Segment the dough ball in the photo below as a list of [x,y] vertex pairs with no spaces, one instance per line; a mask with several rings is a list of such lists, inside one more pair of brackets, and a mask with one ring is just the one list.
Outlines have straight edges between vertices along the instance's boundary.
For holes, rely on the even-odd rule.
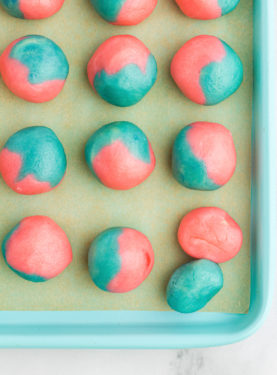
[[69,71],[69,66],[66,57],[60,47],[51,40],[45,37],[36,35],[31,35],[16,40],[9,45],[4,51],[0,58],[0,70],[4,82],[9,89],[16,95],[24,100],[36,103],[40,103],[49,101],[53,99],[59,94],[63,87]]
[[51,219],[45,216],[31,216],[23,219],[6,235],[2,246],[4,258],[8,266],[18,275],[27,280],[35,282],[41,282],[46,281],[59,275],[72,261],[72,251],[70,243],[64,231]]
[[59,184],[65,175],[67,164],[66,156],[62,145],[54,132],[49,128],[41,126],[34,126],[22,129],[11,136],[6,143],[0,153],[0,172],[7,185],[16,192],[20,194],[30,195],[43,193],[51,190]]
[[217,264],[205,259],[200,259],[202,260],[193,261],[183,265],[176,270],[171,277],[167,287],[167,301],[170,307],[180,313],[191,313],[201,309],[223,288],[223,274],[221,269]]
[[120,35],[109,38],[102,44],[98,48],[91,58],[88,64],[87,71],[90,84],[103,99],[112,104],[117,106],[124,107],[133,105],[140,101],[147,93],[151,89],[155,82],[157,77],[157,65],[154,57],[149,50],[140,40],[133,36],[129,35]]
[[107,187],[118,190],[124,190],[132,188],[143,182],[152,172],[155,166],[155,157],[151,145],[143,131],[133,124],[129,122],[113,122],[102,127],[95,132],[89,139],[86,145],[85,152],[86,160],[89,167],[92,172],[97,178],[101,182]]
[[191,211],[182,218],[178,231],[178,240],[183,250],[192,257],[197,258],[204,258],[219,263],[225,262],[233,258],[241,249],[243,239],[243,235],[240,227],[231,217],[226,211],[216,207],[202,207]]
[[173,175],[179,183],[188,188],[202,190],[214,190],[219,188],[228,182],[234,173],[236,165],[236,152],[231,132],[222,125],[216,123],[204,122],[197,122],[189,125],[182,129],[176,138],[173,149],[172,158],[172,163]]
[[226,43],[215,36],[205,35],[201,35],[191,39],[183,45],[175,55],[171,63],[171,74],[175,82],[184,95],[193,102],[203,105],[214,105],[224,100],[230,96],[238,89],[242,82],[243,78],[243,68],[241,60],[234,50]]
[[150,242],[146,236],[140,232],[130,228],[121,227],[117,228],[111,228],[104,231],[97,236],[92,243],[89,250],[88,261],[90,275],[97,287],[105,291],[117,293],[124,293],[132,290],[138,287],[147,277],[151,272],[154,262],[154,253]]

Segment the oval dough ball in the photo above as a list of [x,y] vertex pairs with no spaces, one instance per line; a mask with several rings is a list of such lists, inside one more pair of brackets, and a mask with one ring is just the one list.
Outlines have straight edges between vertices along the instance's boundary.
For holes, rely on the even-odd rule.
[[146,46],[138,39],[133,36],[127,35],[120,35],[109,38],[102,44],[98,48],[91,58],[88,64],[87,71],[90,84],[103,99],[112,104],[117,106],[124,107],[133,105],[140,101],[147,93],[151,88],[155,82],[157,77],[157,65],[154,57]]
[[49,128],[41,126],[34,126],[25,128],[17,132],[10,137],[4,146],[0,153],[0,172],[7,185],[16,192],[20,194],[30,195],[43,193],[51,190],[59,184],[65,175],[67,163],[64,148],[54,132]]
[[228,182],[234,173],[236,165],[236,152],[231,132],[222,125],[216,123],[204,122],[197,122],[189,125],[182,129],[176,138],[173,149],[172,158],[172,164],[173,174],[175,178],[179,183],[188,188],[202,190],[214,190],[219,188]]
[[241,249],[243,238],[242,232],[239,226],[231,217],[228,213],[221,209],[216,207],[202,207],[191,211],[182,218],[178,231],[178,240],[183,250],[192,257],[197,258],[204,258],[219,263],[225,262],[233,258]]
[[55,277],[61,273],[72,261],[72,251],[70,243],[64,231],[51,219],[45,216],[31,216],[23,219],[6,235],[2,246],[4,258],[8,266],[18,275],[27,280],[35,282],[43,282]]
[[92,279],[97,287],[105,291],[117,293],[124,293],[132,290],[138,287],[147,277],[151,272],[154,262],[154,253],[150,242],[146,236],[140,232],[131,228],[121,227],[108,229],[99,234],[93,241],[89,250],[88,258],[89,272]]
[[101,182],[107,187],[118,190],[124,190],[132,188],[143,182],[152,172],[155,167],[155,157],[151,145],[143,131],[133,124],[129,122],[113,122],[102,127],[95,132],[89,139],[86,145],[85,152],[86,160],[89,167],[92,172],[97,178]]
[[100,15],[104,19],[109,22],[115,25],[125,25],[129,26],[138,24],[148,17],[154,10],[157,4],[157,0],[94,0],[90,0],[95,9]]
[[181,266],[175,271],[171,277],[167,287],[167,301],[170,307],[180,313],[191,313],[201,309],[222,289],[224,280],[223,279],[223,274],[221,269],[217,264],[205,259],[200,259],[202,260],[193,261]]
[[46,37],[35,35],[31,35],[16,40],[9,45],[4,51],[0,58],[0,70],[4,82],[9,89],[16,95],[24,100],[36,103],[40,103],[49,101],[53,99],[59,94],[63,87],[69,71],[69,66],[65,55],[58,45]]
[[9,14],[15,17],[23,19],[27,19],[36,20],[46,18],[51,16],[58,12],[62,6],[65,0],[0,0],[0,3],[7,12]]
[[183,45],[175,55],[171,63],[171,74],[175,82],[184,95],[193,102],[203,105],[214,105],[224,100],[230,96],[238,89],[242,82],[243,78],[243,68],[241,60],[234,50],[226,43],[215,36],[205,35],[201,35],[191,39]]
[[175,0],[182,12],[187,16],[196,19],[206,20],[218,18],[234,10],[239,3],[240,0]]

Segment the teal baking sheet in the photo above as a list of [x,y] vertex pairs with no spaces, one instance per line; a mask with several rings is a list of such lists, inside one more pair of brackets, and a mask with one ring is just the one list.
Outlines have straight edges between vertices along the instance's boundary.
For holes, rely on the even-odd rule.
[[[186,18],[172,0],[160,0],[156,9],[149,19],[135,27],[118,27],[110,25],[101,19],[93,9],[88,0],[66,0],[62,10],[52,18],[39,21],[23,21],[10,17],[1,8],[0,13],[1,34],[0,39],[0,52],[15,38],[30,34],[40,34],[49,37],[61,46],[69,60],[70,72],[67,82],[61,94],[52,102],[41,104],[28,103],[12,95],[0,80],[0,144],[1,148],[12,133],[26,126],[43,125],[52,128],[63,143],[68,159],[67,175],[61,185],[50,193],[34,196],[18,196],[0,180],[0,238],[2,242],[5,233],[23,217],[37,214],[50,216],[65,230],[72,244],[74,255],[74,261],[62,275],[46,283],[35,284],[25,281],[11,272],[0,256],[0,310],[113,310],[160,311],[169,310],[165,298],[165,288],[171,274],[177,267],[189,260],[178,244],[176,234],[180,219],[193,208],[204,206],[217,206],[226,210],[241,226],[244,236],[242,249],[234,259],[222,265],[225,281],[223,290],[206,306],[205,311],[244,313],[248,312],[250,291],[250,206],[251,138],[253,68],[252,63],[252,0],[242,0],[236,10],[220,19],[204,22]],[[241,58],[244,66],[244,80],[240,89],[231,97],[222,103],[211,107],[200,106],[189,101],[179,91],[169,74],[170,62],[175,52],[190,38],[200,34],[211,34],[220,37],[234,48]],[[157,83],[145,98],[137,105],[127,108],[118,108],[106,103],[91,90],[86,75],[86,65],[93,52],[108,37],[122,33],[135,35],[148,46],[156,58],[159,70]],[[202,192],[185,189],[173,179],[170,167],[170,158],[173,141],[180,129],[191,122],[200,120],[223,123],[232,132],[237,152],[237,169],[231,181],[225,187],[213,192]],[[127,120],[135,123],[143,129],[151,141],[157,160],[156,169],[149,179],[134,189],[122,192],[109,190],[98,183],[92,176],[86,165],[84,157],[84,146],[89,136],[97,129],[106,123],[119,120]],[[90,242],[100,231],[113,226],[129,226],[140,230],[149,237],[155,252],[155,265],[149,278],[137,289],[127,294],[108,294],[97,289],[90,279],[87,267],[87,254]]]

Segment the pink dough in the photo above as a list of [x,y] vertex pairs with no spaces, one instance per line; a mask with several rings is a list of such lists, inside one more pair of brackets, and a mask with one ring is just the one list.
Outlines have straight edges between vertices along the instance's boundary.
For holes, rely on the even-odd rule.
[[22,161],[20,155],[16,153],[12,152],[7,149],[3,149],[0,154],[0,172],[6,184],[16,192],[20,194],[29,195],[37,194],[41,193],[46,192],[52,189],[49,182],[42,182],[38,181],[31,175],[26,176],[26,177],[19,181],[17,181],[17,177],[22,166]]
[[127,0],[123,5],[117,17],[117,21],[112,23],[115,25],[135,25],[141,22],[148,17],[152,13],[155,8],[157,4],[157,0]]
[[23,219],[19,226],[7,242],[6,260],[10,266],[18,271],[31,275],[37,275],[47,279],[53,278],[63,271],[72,261],[72,252],[70,243],[64,231],[51,219],[45,216],[32,216]]
[[145,180],[152,172],[155,166],[155,158],[150,142],[149,146],[151,162],[148,164],[134,157],[130,152],[123,142],[117,140],[110,145],[104,147],[95,157],[93,163],[93,168],[97,176],[103,184],[111,188],[121,190],[129,189],[136,186]]
[[137,287],[145,280],[152,270],[154,263],[154,254],[151,243],[145,235],[135,230],[127,228],[124,228],[122,235],[120,235],[118,239],[119,249],[119,253],[121,260],[121,270],[108,285],[107,289],[112,292],[122,293],[127,292]]
[[59,93],[62,89],[65,83],[65,80],[55,80],[49,81],[39,84],[30,84],[28,80],[29,71],[28,68],[16,60],[11,58],[7,58],[2,60],[1,68],[2,76],[3,80],[6,85],[14,94],[23,99],[31,102],[38,103],[49,101],[55,98]]
[[218,4],[218,0],[175,0],[181,10],[186,16],[197,19],[201,19],[205,20],[217,18],[221,16],[222,15],[222,11]]
[[25,19],[41,19],[49,17],[58,12],[62,6],[64,2],[64,0],[20,0],[20,9],[23,14]]
[[228,213],[221,209],[216,207],[202,207],[191,211],[183,217],[178,230],[178,240],[183,250],[192,257],[197,258],[204,258],[219,263],[225,262],[233,258],[241,249],[243,238],[242,232],[239,226],[231,217]]

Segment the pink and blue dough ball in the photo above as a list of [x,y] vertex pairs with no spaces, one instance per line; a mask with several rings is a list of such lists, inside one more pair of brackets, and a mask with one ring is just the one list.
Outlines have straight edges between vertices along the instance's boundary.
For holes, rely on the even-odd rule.
[[23,219],[8,233],[4,239],[2,246],[2,250],[4,258],[7,264],[16,274],[29,281],[36,282],[43,282],[58,276],[71,262],[73,257],[72,252],[71,245],[64,231],[51,219],[45,216],[31,216]]
[[100,15],[104,19],[109,22],[115,25],[135,25],[141,22],[149,16],[154,10],[157,4],[157,0],[90,0],[95,9]]
[[214,105],[224,100],[230,96],[238,89],[242,82],[243,78],[243,66],[239,57],[233,49],[226,43],[215,36],[205,35],[201,35],[191,39],[183,45],[175,55],[171,64],[171,74],[175,82],[184,95],[192,101],[202,105]]
[[59,11],[63,4],[65,0],[0,0],[0,3],[7,12],[9,14],[12,16],[23,19],[41,19],[49,17],[53,15]]
[[117,106],[124,107],[133,105],[140,101],[147,93],[151,89],[155,82],[157,77],[157,65],[154,57],[149,50],[140,40],[133,36],[129,35],[119,35],[107,39],[96,51],[91,58],[88,64],[87,71],[90,84],[103,99],[112,104]]
[[97,130],[89,139],[85,148],[85,155],[87,163],[92,173],[101,183],[110,188],[118,190],[124,190],[133,188],[144,181],[151,174],[155,167],[155,157],[151,145],[143,131],[135,125],[129,122],[114,122],[106,125]]
[[183,265],[176,270],[171,277],[167,287],[167,301],[169,306],[174,310],[181,313],[190,313],[195,312],[203,308],[223,287],[224,280],[222,271],[219,265],[211,261],[204,259],[193,261]]
[[150,242],[146,236],[140,232],[131,228],[121,227],[107,229],[100,233],[93,241],[89,250],[88,259],[89,272],[92,279],[96,286],[105,291],[116,293],[124,293],[132,290],[138,287],[149,275],[154,265],[154,253]]
[[172,168],[175,179],[181,184],[187,188],[201,190],[215,190],[226,184],[231,179],[236,167],[236,151],[231,132],[222,125],[216,123],[204,122],[197,122],[189,125],[182,129],[177,136],[173,146],[172,161]]
[[30,195],[47,192],[55,188],[62,180],[66,172],[67,162],[63,146],[54,132],[49,128],[42,126],[34,126],[25,128],[17,132],[10,137],[4,146],[0,153],[0,172],[4,180],[9,187],[19,194]]
[[235,9],[238,4],[240,0],[175,0],[182,12],[187,16],[191,18],[205,20],[213,19],[218,18],[230,12]]
[[30,35],[16,40],[9,45],[0,57],[0,70],[4,82],[9,89],[16,95],[24,100],[36,103],[40,103],[49,101],[53,99],[59,94],[63,87],[69,72],[69,67],[67,59],[60,47],[51,40],[45,37],[36,35]]

